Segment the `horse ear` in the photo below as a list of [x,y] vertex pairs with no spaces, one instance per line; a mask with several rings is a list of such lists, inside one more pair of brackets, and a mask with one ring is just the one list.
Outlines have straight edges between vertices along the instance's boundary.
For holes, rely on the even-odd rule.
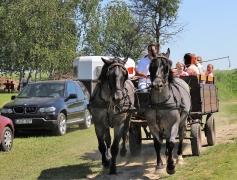
[[107,61],[105,58],[101,57],[102,60],[106,65]]
[[170,54],[170,49],[168,48],[166,53],[166,57],[169,58]]
[[123,61],[123,65],[126,64],[127,60],[128,60],[128,56],[124,58]]
[[105,65],[106,64],[110,64],[111,62],[111,60],[109,58],[108,60],[102,57],[101,58]]

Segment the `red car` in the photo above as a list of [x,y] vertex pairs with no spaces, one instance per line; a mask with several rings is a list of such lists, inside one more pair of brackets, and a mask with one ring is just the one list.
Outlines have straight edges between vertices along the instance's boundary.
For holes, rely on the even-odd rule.
[[12,120],[11,120],[8,118],[0,115],[0,150],[4,151],[8,151],[11,150],[12,146],[13,146],[14,130],[14,126]]

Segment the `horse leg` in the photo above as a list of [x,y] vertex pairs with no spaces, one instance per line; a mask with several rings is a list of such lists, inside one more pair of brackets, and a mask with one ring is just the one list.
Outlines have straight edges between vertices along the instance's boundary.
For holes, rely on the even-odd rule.
[[154,137],[153,139],[155,151],[156,151],[157,159],[157,164],[155,169],[155,173],[158,174],[163,173],[163,162],[161,156],[161,150],[162,144],[160,140]]
[[105,136],[104,140],[106,144],[107,149],[106,152],[106,157],[107,161],[111,161],[110,160],[112,157],[110,150],[111,142],[110,128],[106,128],[108,129],[105,129]]
[[127,153],[126,144],[126,140],[128,135],[129,127],[130,120],[131,116],[131,114],[129,114],[126,119],[125,123],[124,124],[122,139],[123,139],[122,144],[122,146],[120,150],[120,155],[121,157],[125,157]]
[[175,169],[175,164],[173,158],[173,150],[175,146],[174,142],[170,141],[167,141],[166,144],[166,150],[167,162],[167,166],[166,170],[168,174],[174,174],[176,172]]
[[154,147],[156,152],[157,158],[157,164],[155,169],[155,173],[160,174],[158,173],[163,173],[163,163],[161,157],[161,150],[163,138],[161,132],[160,134],[160,129],[157,123],[156,116],[156,110],[149,110],[145,111],[145,114],[150,131],[153,137]]
[[181,114],[180,120],[181,122],[179,128],[179,142],[177,154],[177,159],[176,164],[184,164],[184,160],[182,156],[183,148],[183,139],[184,139],[187,127],[187,114],[188,116],[187,112],[184,112],[184,110]]
[[184,160],[182,156],[183,148],[183,142],[185,131],[184,127],[181,127],[180,125],[179,132],[179,141],[177,153],[177,159],[176,164],[184,164]]
[[173,158],[173,150],[175,146],[175,139],[178,133],[179,128],[180,120],[177,120],[175,124],[172,127],[170,133],[170,137],[168,138],[167,136],[166,143],[166,152],[167,162],[167,166],[166,170],[168,174],[174,174],[176,172],[175,168],[175,164]]
[[[116,167],[116,158],[118,154],[119,150],[119,143],[122,136],[124,125],[123,123],[117,123],[114,127],[114,138],[111,148],[111,155],[112,153],[111,163],[109,175],[116,174],[117,176]],[[118,121],[119,120],[115,121],[118,122]]]
[[103,164],[104,168],[108,168],[110,164],[110,159],[107,159],[106,154],[106,146],[104,142],[105,130],[103,127],[99,126],[99,128],[95,123],[95,130],[98,142],[98,148],[102,156],[102,166]]

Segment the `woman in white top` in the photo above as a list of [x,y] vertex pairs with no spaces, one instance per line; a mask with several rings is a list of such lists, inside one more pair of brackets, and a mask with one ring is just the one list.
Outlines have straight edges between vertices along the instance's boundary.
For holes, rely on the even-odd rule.
[[205,70],[202,65],[202,59],[199,55],[198,57],[197,55],[195,63],[197,66],[199,70],[199,74],[205,74]]
[[186,72],[190,75],[195,75],[199,74],[199,72],[198,68],[195,64],[195,59],[196,61],[195,55],[190,53],[186,53],[184,57],[184,63],[187,68],[187,71]]

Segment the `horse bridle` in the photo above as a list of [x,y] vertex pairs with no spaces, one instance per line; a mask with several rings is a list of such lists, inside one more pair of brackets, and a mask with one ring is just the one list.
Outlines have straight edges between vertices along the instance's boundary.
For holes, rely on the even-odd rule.
[[[127,73],[126,76],[128,76],[128,74],[127,70],[123,64],[119,63],[114,63],[112,64],[108,67],[107,74],[106,73],[107,77],[108,87],[110,90],[112,94],[112,87],[110,86],[109,79],[109,72],[111,68],[118,66],[122,67],[126,72]],[[114,111],[115,112],[116,107],[120,113],[124,111],[118,106],[119,105],[111,106],[109,105],[108,109],[110,109]],[[120,85],[118,89],[117,84],[116,86],[116,90],[118,90],[122,91],[123,96],[122,99],[126,99],[128,95],[129,94],[126,94],[123,90],[123,88],[122,90]],[[118,76],[117,72],[115,72],[116,77],[117,76]],[[124,83],[126,83],[126,79],[125,77]],[[130,99],[128,96],[129,101],[130,103]],[[118,83],[117,81],[116,84]],[[131,86],[130,83],[129,85]]]
[[[109,78],[109,72],[111,68],[118,66],[122,67],[127,73],[127,70],[123,64],[119,63],[114,63],[112,64],[108,67],[107,74],[106,73],[107,77],[107,81],[110,89],[113,89],[110,87],[109,80],[108,82]],[[121,88],[117,88],[117,90],[121,90],[122,92],[122,89]],[[117,77],[117,74],[116,75]]]
[[[169,83],[168,83],[169,68],[167,73],[168,75],[167,74],[165,78],[164,79],[161,75],[160,76],[158,72],[158,75],[156,70],[156,74],[154,80],[156,78],[161,79],[161,80],[163,84],[162,88],[158,91],[160,92],[157,92],[155,91],[156,94],[160,93]],[[163,58],[167,60],[169,60],[166,56],[162,55],[159,55],[154,58]]]

